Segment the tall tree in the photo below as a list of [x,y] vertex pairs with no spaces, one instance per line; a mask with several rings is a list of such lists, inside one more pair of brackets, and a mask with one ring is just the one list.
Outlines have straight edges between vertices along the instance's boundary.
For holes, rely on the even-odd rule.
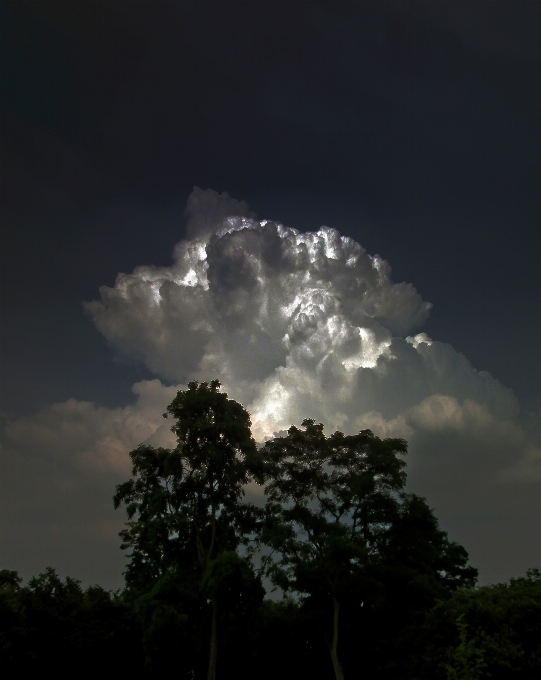
[[258,473],[260,457],[250,431],[250,418],[245,409],[222,392],[218,380],[209,383],[191,382],[186,391],[179,391],[163,417],[173,416],[176,422],[171,428],[177,438],[177,446],[172,450],[142,446],[129,453],[133,463],[133,478],[118,486],[114,499],[115,507],[125,504],[129,520],[121,535],[124,548],[132,548],[126,574],[127,584],[138,592],[147,592],[161,579],[178,573],[185,587],[198,589],[211,604],[211,625],[208,680],[214,680],[216,675],[218,610],[220,598],[240,582],[254,581],[249,566],[236,552],[239,545],[248,543],[250,533],[254,528],[258,509],[242,501],[244,486]]
[[[269,460],[266,489],[268,496],[267,515],[261,540],[281,556],[279,560],[267,559],[268,570],[275,583],[284,589],[306,594],[314,600],[329,603],[330,611],[327,640],[336,680],[344,680],[344,672],[338,651],[341,603],[372,591],[383,563],[403,563],[398,526],[411,525],[428,527],[429,540],[417,541],[423,548],[422,560],[428,561],[430,570],[441,572],[438,578],[461,582],[457,574],[468,559],[464,550],[454,551],[422,499],[403,493],[406,477],[404,470],[407,445],[403,439],[380,439],[368,429],[349,437],[338,431],[327,438],[321,425],[306,419],[301,428],[291,427],[286,436],[266,442],[265,453]],[[416,512],[423,519],[420,523],[412,519]],[[416,532],[409,526],[410,537]]]

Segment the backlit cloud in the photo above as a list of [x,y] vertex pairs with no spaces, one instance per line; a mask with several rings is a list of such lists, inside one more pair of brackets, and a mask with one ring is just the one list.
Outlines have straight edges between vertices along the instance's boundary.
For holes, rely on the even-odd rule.
[[[101,287],[101,301],[86,305],[97,326],[120,354],[143,361],[150,369],[167,379],[181,382],[218,376],[232,395],[251,409],[259,437],[269,436],[309,413],[330,425],[351,426],[359,411],[351,402],[366,392],[364,368],[378,381],[399,358],[393,350],[393,335],[402,336],[420,326],[427,316],[431,305],[423,301],[411,284],[391,282],[389,265],[381,257],[368,255],[358,243],[325,226],[316,233],[304,233],[267,220],[257,221],[246,205],[215,192],[195,189],[188,203],[188,233],[191,237],[175,246],[174,263],[169,267],[138,267],[131,275],[119,274],[114,288]],[[407,346],[416,354],[416,342]]]
[[[167,267],[140,266],[132,274],[119,274],[114,287],[101,287],[101,300],[85,305],[96,325],[119,355],[141,362],[172,387],[158,379],[135,384],[136,403],[113,410],[72,399],[11,423],[6,431],[13,451],[47,451],[51,459],[65,459],[79,484],[89,472],[111,482],[129,474],[128,452],[141,442],[167,446],[173,443],[168,423],[161,416],[177,390],[192,380],[220,379],[230,396],[244,404],[251,414],[254,434],[259,442],[309,417],[324,423],[329,433],[337,428],[349,433],[370,427],[377,435],[405,437],[411,445],[408,466],[410,488],[425,496],[455,540],[463,541],[486,578],[504,578],[541,560],[537,547],[541,468],[541,441],[538,417],[525,427],[515,394],[488,373],[477,370],[449,344],[433,340],[421,331],[430,309],[410,283],[393,283],[389,264],[378,255],[369,255],[358,243],[327,226],[308,234],[255,216],[246,204],[209,190],[195,189],[188,202],[187,238],[175,245],[173,263]],[[514,522],[519,523],[528,540],[512,550]]]

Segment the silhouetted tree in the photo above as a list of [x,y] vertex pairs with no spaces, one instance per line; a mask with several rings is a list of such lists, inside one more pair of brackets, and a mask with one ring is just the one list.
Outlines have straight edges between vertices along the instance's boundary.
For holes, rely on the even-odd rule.
[[386,587],[407,582],[409,586],[418,576],[432,599],[440,586],[467,584],[475,578],[476,570],[466,566],[467,554],[463,548],[449,542],[445,533],[441,531],[423,499],[403,493],[406,478],[403,461],[398,457],[407,453],[407,443],[401,439],[380,439],[368,429],[349,437],[338,431],[327,438],[323,432],[323,425],[305,419],[301,429],[292,426],[286,435],[265,443],[265,454],[270,461],[265,489],[268,495],[267,514],[262,541],[277,553],[279,559],[266,558],[268,572],[276,584],[284,589],[306,594],[313,605],[330,603],[328,645],[336,679],[343,680],[344,673],[338,650],[341,604],[374,600],[374,594],[385,595]]
[[216,673],[218,610],[220,602],[233,601],[236,606],[246,597],[263,597],[263,590],[247,558],[239,556],[237,550],[241,544],[249,544],[249,538],[256,525],[257,508],[243,502],[244,487],[261,468],[260,457],[250,431],[250,418],[245,409],[219,390],[220,382],[208,383],[191,382],[186,391],[179,391],[163,416],[173,416],[176,422],[171,429],[177,437],[177,447],[171,450],[142,445],[130,453],[133,464],[133,478],[118,486],[114,499],[115,507],[125,504],[129,519],[126,529],[121,532],[123,547],[132,549],[126,575],[127,585],[140,595],[139,609],[152,600],[161,602],[161,624],[157,619],[156,608],[147,608],[146,617],[153,611],[153,627],[164,628],[163,617],[182,628],[183,612],[175,611],[170,598],[163,599],[162,595],[173,587],[182,589],[193,610],[201,605],[201,599],[211,601],[211,626],[208,680],[214,680]]

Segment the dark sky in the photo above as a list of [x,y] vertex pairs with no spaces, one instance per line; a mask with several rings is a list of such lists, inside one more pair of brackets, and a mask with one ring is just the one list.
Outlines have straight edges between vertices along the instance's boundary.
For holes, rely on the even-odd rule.
[[[184,207],[194,185],[245,200],[258,215],[307,231],[328,224],[390,262],[394,281],[409,281],[434,307],[422,330],[464,353],[474,367],[489,372],[518,395],[523,419],[538,419],[541,409],[539,342],[541,327],[540,219],[541,215],[541,4],[536,1],[254,2],[58,2],[1,2],[2,55],[1,66],[2,322],[1,326],[2,418],[7,424],[70,397],[115,409],[129,402],[134,381],[155,377],[145,366],[118,361],[81,304],[97,298],[100,285],[113,286],[116,275],[144,264],[169,265],[173,245],[185,235]],[[9,568],[34,569],[40,560],[8,540]],[[82,572],[85,578],[105,578],[104,571]],[[24,520],[17,531],[25,542]],[[8,511],[6,523],[19,511]]]

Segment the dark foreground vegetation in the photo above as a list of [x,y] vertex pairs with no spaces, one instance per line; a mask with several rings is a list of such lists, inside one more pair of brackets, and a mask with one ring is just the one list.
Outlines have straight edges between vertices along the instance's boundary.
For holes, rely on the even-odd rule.
[[[204,605],[188,618],[183,589],[170,583],[150,595],[144,602],[133,599],[127,591],[117,596],[95,586],[83,591],[76,580],[61,580],[51,568],[21,588],[14,572],[0,571],[0,646],[2,678],[36,677],[52,670],[54,677],[151,678],[165,674],[182,679],[207,676],[209,611]],[[459,591],[423,610],[407,607],[383,595],[361,607],[345,607],[339,648],[346,678],[385,678],[429,680],[478,678],[539,680],[541,667],[541,573],[531,570],[526,576],[506,583]],[[310,602],[257,600],[240,610],[224,612],[219,621],[219,646],[218,677],[240,679],[333,678],[333,668],[320,626]]]
[[[475,588],[476,574],[463,547],[449,540],[423,498],[404,492],[406,442],[399,439],[380,439],[367,430],[350,437],[338,432],[326,438],[321,425],[309,420],[258,449],[251,435],[248,413],[213,384],[196,384],[177,394],[165,415],[173,417],[178,446],[172,450],[141,446],[131,453],[133,477],[116,488],[115,507],[125,506],[128,516],[122,547],[130,550],[124,591],[112,594],[95,585],[85,590],[74,579],[61,580],[52,568],[22,586],[16,571],[0,571],[0,641],[3,677],[27,677],[45,672],[56,677],[149,678],[165,675],[181,678],[307,678],[425,680],[472,680],[479,678],[535,680],[541,676],[541,573],[536,568],[507,583]],[[258,506],[245,502],[242,490],[252,481],[266,490]],[[287,596],[277,600],[265,598],[264,578]]]

